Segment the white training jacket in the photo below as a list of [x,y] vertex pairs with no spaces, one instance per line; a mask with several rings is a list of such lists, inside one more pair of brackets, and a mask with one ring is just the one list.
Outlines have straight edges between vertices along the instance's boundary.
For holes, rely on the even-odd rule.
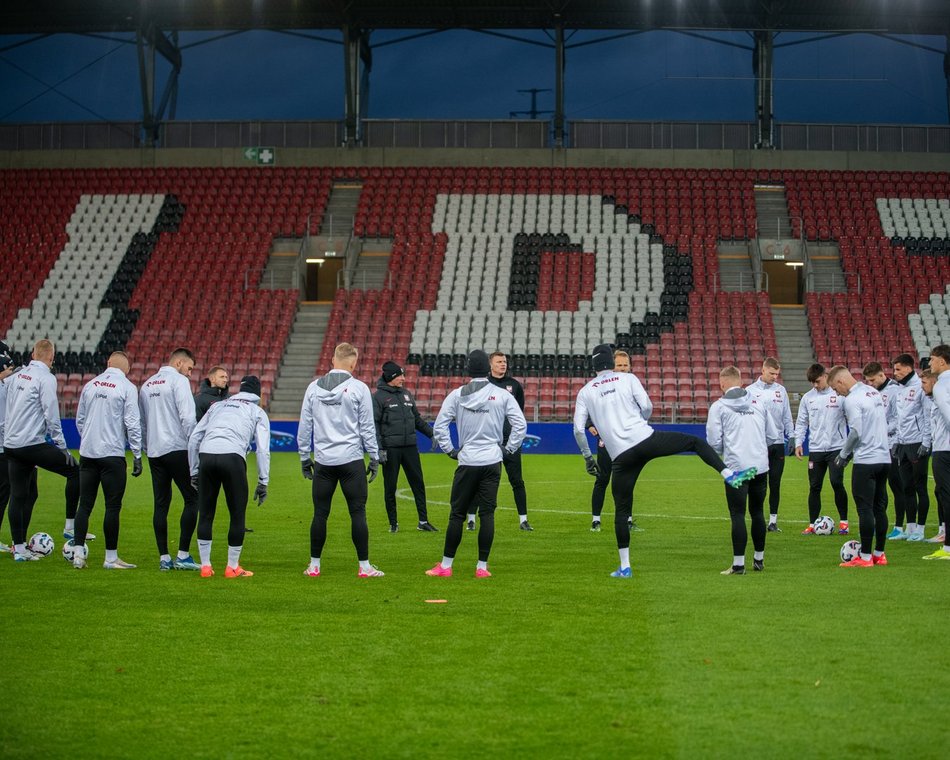
[[8,378],[5,382],[7,392],[3,444],[4,448],[21,448],[44,443],[48,434],[56,447],[64,451],[67,449],[62,429],[56,392],[57,382],[49,367],[42,362],[34,360]]
[[258,482],[267,485],[269,480],[270,446],[270,425],[268,416],[260,406],[260,397],[254,393],[240,392],[232,396],[214,403],[196,426],[188,441],[188,455],[191,474],[196,475],[199,470],[199,454],[236,454],[245,459],[252,442],[256,443],[256,457],[258,472]]
[[925,436],[921,443],[928,449],[932,449],[933,437],[933,417],[935,409],[935,405],[933,399],[925,393],[923,397],[922,405],[927,423],[925,429]]
[[885,416],[888,434],[888,446],[893,447],[897,442],[898,413],[897,406],[897,399],[900,386],[894,381],[888,378],[880,390],[878,391],[881,395],[885,409]]
[[844,407],[844,398],[839,396],[829,385],[823,392],[814,387],[801,398],[794,435],[798,446],[804,444],[806,432],[809,436],[809,452],[820,453],[838,451],[843,447],[847,434]]
[[165,365],[142,385],[139,396],[142,428],[146,454],[150,457],[159,457],[171,452],[187,450],[189,439],[196,425],[196,415],[195,404],[189,380],[172,367]]
[[487,466],[502,461],[502,447],[505,420],[511,424],[511,430],[505,449],[510,453],[516,453],[520,449],[526,433],[526,419],[513,394],[488,382],[487,378],[474,378],[468,384],[452,391],[443,402],[433,428],[433,437],[444,452],[449,453],[453,448],[449,427],[451,422],[456,422],[459,441],[458,465],[471,466]]
[[933,395],[932,428],[932,451],[950,451],[950,369],[939,374],[933,388]]
[[591,456],[585,432],[588,418],[592,421],[612,460],[646,439],[655,432],[647,422],[652,413],[653,405],[639,379],[632,373],[619,373],[612,370],[605,370],[600,372],[578,392],[573,421],[575,439],[582,454],[586,457]]
[[759,475],[769,470],[767,438],[776,436],[774,420],[763,405],[746,389],[734,387],[727,390],[724,395],[710,406],[706,427],[706,438],[711,447],[721,456],[726,466],[734,470],[741,470],[754,467]]
[[341,465],[363,459],[364,450],[373,461],[379,458],[371,392],[367,385],[344,370],[334,369],[314,381],[308,386],[302,405],[297,440],[301,462],[308,461],[311,450],[317,463],[328,466]]
[[792,438],[795,434],[792,418],[790,404],[786,388],[778,383],[765,383],[761,378],[747,386],[747,390],[756,398],[758,403],[763,404],[765,408],[773,419],[775,431],[768,440],[769,446],[785,442],[786,438]]
[[896,443],[901,444],[921,443],[930,437],[930,421],[929,416],[926,412],[924,400],[926,396],[923,390],[920,378],[913,372],[908,375],[906,382],[897,382],[896,402]]
[[142,452],[142,439],[140,415],[136,388],[119,368],[108,368],[104,372],[86,384],[81,393],[77,411],[76,424],[81,438],[80,455],[88,458],[125,457],[126,440],[135,457],[140,457]]
[[855,464],[890,464],[891,460],[885,406],[882,394],[865,383],[857,382],[850,390],[845,400],[845,413],[850,432],[840,455],[845,458],[853,454]]
[[[5,379],[0,381],[0,453],[3,453],[4,423],[5,425],[7,391],[10,386],[10,381],[13,375],[12,374]],[[21,368],[17,368],[13,374],[15,374]]]

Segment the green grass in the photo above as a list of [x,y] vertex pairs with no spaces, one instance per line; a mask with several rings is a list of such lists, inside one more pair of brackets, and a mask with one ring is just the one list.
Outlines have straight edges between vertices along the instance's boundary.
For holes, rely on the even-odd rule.
[[[140,567],[127,573],[101,571],[102,539],[92,542],[90,569],[77,573],[61,559],[61,481],[43,472],[31,531],[45,530],[56,538],[57,552],[45,561],[23,565],[0,560],[0,644],[6,681],[0,712],[0,756],[255,758],[263,756],[398,757],[853,757],[935,757],[940,753],[950,676],[945,660],[947,564],[920,561],[930,545],[890,544],[890,567],[870,570],[838,569],[839,537],[800,537],[805,517],[805,464],[789,461],[783,482],[782,534],[769,534],[765,573],[720,577],[732,558],[722,481],[693,457],[673,457],[647,466],[634,507],[644,532],[633,534],[633,581],[608,578],[617,563],[609,498],[604,533],[589,533],[589,478],[579,456],[526,456],[525,468],[533,533],[518,532],[510,489],[503,477],[490,581],[474,580],[475,534],[465,533],[452,579],[428,578],[422,572],[441,556],[443,535],[416,532],[411,500],[400,499],[402,533],[387,533],[381,479],[370,487],[371,560],[388,573],[382,580],[358,580],[345,505],[336,498],[320,579],[302,576],[309,553],[310,494],[294,455],[274,455],[269,502],[249,508],[250,534],[241,563],[258,574],[249,580],[224,580],[226,511],[219,508],[213,557],[220,575],[206,581],[193,573],[159,573],[153,544],[149,476],[128,482],[119,555]],[[444,530],[453,463],[446,457],[424,456],[432,522]],[[92,523],[101,527],[101,500]]]

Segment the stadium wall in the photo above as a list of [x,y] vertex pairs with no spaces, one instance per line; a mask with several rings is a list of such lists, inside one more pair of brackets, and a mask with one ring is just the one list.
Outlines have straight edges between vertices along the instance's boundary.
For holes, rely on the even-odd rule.
[[[766,169],[876,170],[899,171],[950,171],[950,153],[873,152],[859,151],[786,151],[716,150],[547,149],[463,148],[440,149],[410,148],[278,148],[277,164],[283,166],[347,166],[351,167],[424,166],[519,166],[562,168],[579,167],[608,167]],[[176,166],[243,167],[252,166],[240,148],[172,148],[144,149],[96,149],[0,151],[0,169],[29,168],[101,168],[122,167],[143,168]]]

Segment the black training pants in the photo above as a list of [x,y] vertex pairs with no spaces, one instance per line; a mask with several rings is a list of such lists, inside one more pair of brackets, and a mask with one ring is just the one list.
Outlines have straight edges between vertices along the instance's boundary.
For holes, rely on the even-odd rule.
[[605,499],[606,492],[611,480],[612,461],[604,446],[598,446],[597,453],[597,464],[599,473],[596,477],[592,491],[591,504],[593,518],[599,520],[601,515]]
[[841,450],[818,452],[809,452],[808,463],[809,493],[808,500],[809,522],[813,524],[821,515],[821,493],[826,471],[833,491],[835,503],[840,520],[848,521],[848,496],[844,484],[844,468],[836,466],[834,462]]
[[366,504],[368,489],[363,459],[340,465],[323,465],[315,462],[312,486],[312,496],[314,511],[310,532],[311,550],[311,557],[320,558],[326,541],[327,533],[327,520],[330,513],[332,497],[339,483],[348,507],[351,521],[351,536],[359,561],[367,561],[369,557],[369,537],[366,516]]
[[938,505],[938,510],[942,510],[940,517],[945,526],[950,514],[950,477],[950,451],[937,451],[932,453],[932,467],[935,484],[935,494]]
[[862,554],[870,554],[873,549],[884,552],[888,525],[886,512],[887,506],[887,484],[890,464],[854,464],[852,470],[852,494],[858,514]]
[[477,506],[479,511],[478,560],[487,562],[493,542],[494,532],[494,514],[497,507],[497,493],[500,483],[501,463],[478,466],[459,465],[455,471],[450,499],[450,514],[445,536],[444,557],[454,558],[463,535],[463,525],[469,511],[474,512]]
[[197,535],[199,540],[206,541],[212,540],[213,526],[219,492],[223,488],[230,517],[230,523],[228,533],[228,546],[238,547],[243,545],[245,533],[245,518],[249,493],[245,458],[236,453],[221,454],[199,453],[198,489],[198,518]]
[[198,519],[198,493],[192,488],[187,451],[181,450],[167,453],[161,456],[148,458],[153,494],[153,527],[160,556],[168,554],[168,532],[167,519],[172,497],[172,483],[174,482],[182,496],[184,505],[180,520],[180,530],[179,551],[190,553],[190,546]]
[[5,449],[10,485],[9,521],[14,544],[25,544],[36,498],[36,467],[42,468],[66,478],[65,495],[67,520],[75,518],[78,506],[80,487],[78,466],[68,464],[63,451],[47,442],[26,447]]
[[400,467],[404,470],[407,481],[413,493],[419,521],[424,522],[428,520],[427,513],[426,494],[419,452],[417,446],[387,448],[387,460],[382,466],[382,470],[384,485],[384,502],[390,524],[397,524],[397,513],[396,494]]
[[75,521],[74,546],[84,545],[90,519],[101,483],[105,508],[103,523],[103,531],[105,539],[105,548],[110,551],[117,550],[120,522],[120,513],[127,482],[126,457],[115,456],[100,458],[81,457],[79,468],[80,472],[80,499]]
[[513,454],[504,454],[503,462],[506,474],[512,489],[515,502],[516,509],[519,515],[527,515],[527,507],[526,490],[522,472],[522,453],[520,449]]
[[703,462],[718,472],[727,468],[722,460],[705,440],[685,433],[662,431],[655,431],[649,437],[622,453],[613,461],[612,470],[613,477],[612,492],[615,504],[615,532],[619,549],[629,548],[630,532],[628,521],[632,514],[633,500],[633,492],[642,469],[650,460],[660,457],[692,451],[699,455]]
[[906,522],[925,525],[929,514],[930,503],[928,478],[929,462],[929,455],[923,456],[918,455],[921,443],[899,444],[897,452],[898,467],[905,506]]
[[781,488],[781,480],[785,464],[785,443],[773,444],[768,446],[768,461],[769,465],[768,480],[768,487],[769,509],[770,514],[777,516],[780,502]]
[[745,554],[748,538],[745,520],[746,508],[751,519],[751,531],[754,551],[764,551],[767,531],[764,510],[768,478],[766,473],[761,473],[737,488],[725,485],[726,499],[732,525],[731,536],[734,556],[741,556]]
[[[6,512],[11,493],[8,466],[8,462],[4,453],[0,450],[0,526],[2,526],[4,516]],[[38,497],[37,478],[37,470],[33,467],[29,493],[29,509],[31,514],[36,501]]]
[[892,456],[887,475],[887,482],[894,497],[895,517],[894,525],[898,526],[904,526],[906,517],[906,502],[900,469],[900,464],[897,456]]

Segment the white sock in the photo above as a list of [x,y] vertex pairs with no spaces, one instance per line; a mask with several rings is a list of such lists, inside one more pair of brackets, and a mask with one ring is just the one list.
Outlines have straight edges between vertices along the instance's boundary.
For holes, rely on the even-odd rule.
[[809,528],[815,529],[814,528],[814,523],[809,523]]
[[467,514],[467,522],[474,522],[476,517],[477,516],[473,513],[469,514]]
[[182,551],[180,549],[177,553],[177,558],[182,560],[188,558],[190,555],[190,553],[186,551]]
[[629,551],[629,547],[625,548],[619,549],[620,565],[621,569],[630,568]]
[[906,529],[908,534],[912,534],[916,533],[917,524],[908,522],[906,526]]
[[442,568],[451,569],[454,561],[454,557],[443,556],[441,563]]
[[777,522],[777,514],[770,514],[769,519],[769,524],[776,524]]
[[875,557],[879,557],[884,555],[884,551],[874,550],[873,552],[873,556]]
[[733,566],[739,566],[744,567],[745,563],[745,559],[744,556],[734,555],[733,562]]
[[200,540],[197,541],[201,566],[211,565],[211,551],[212,541],[210,540],[204,541]]
[[74,532],[75,523],[75,519],[66,519],[65,524],[64,531],[69,532]]
[[26,543],[14,544],[14,550],[16,554],[27,554]]
[[365,571],[369,571],[371,568],[371,564],[368,559],[364,561],[359,561],[359,566],[361,570]]
[[117,561],[118,557],[117,550],[111,550],[105,549],[105,562],[113,563]]
[[847,527],[849,523],[849,521],[847,520],[840,520],[840,525],[843,526]]
[[528,521],[528,517],[525,513],[525,515],[519,515],[520,523],[522,524]]
[[950,553],[950,545],[947,545],[945,541],[943,548],[945,550],[943,551]]
[[754,556],[754,560],[759,561],[764,561],[764,551],[754,551],[753,558]]
[[228,558],[227,565],[232,568],[236,568],[239,567],[240,558],[243,546],[232,546],[228,545]]
[[477,564],[477,569],[480,570],[487,570],[487,561],[478,561]]
[[866,554],[862,552],[860,555],[861,559],[866,560],[864,561],[869,561],[873,558],[871,554]]
[[164,554],[160,555],[160,560],[164,562],[168,562],[172,559],[171,558],[169,554]]
[[311,557],[310,564],[310,569],[320,570],[320,566],[321,560],[319,557]]
[[726,479],[733,475],[735,471],[729,468],[724,468],[720,473],[724,479]]

